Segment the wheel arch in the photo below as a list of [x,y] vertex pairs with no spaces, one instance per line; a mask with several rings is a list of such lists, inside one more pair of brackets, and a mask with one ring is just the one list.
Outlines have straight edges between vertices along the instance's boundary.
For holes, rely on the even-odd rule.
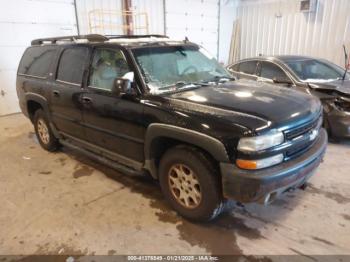
[[41,109],[48,113],[48,109],[47,102],[46,98],[38,94],[32,93],[28,93],[25,95],[26,99],[26,105],[29,119],[33,122],[34,116],[36,110]]
[[215,138],[199,132],[192,130],[180,127],[164,124],[151,124],[147,129],[145,140],[145,167],[151,174],[153,178],[158,178],[158,166],[160,158],[168,148],[182,143],[194,146],[206,152],[215,160],[219,162],[229,162],[229,158],[226,151],[225,147],[222,142]]
[[25,97],[26,101],[26,107],[28,116],[32,123],[33,123],[35,111],[39,109],[42,109],[45,113],[49,120],[49,122],[51,129],[55,136],[56,137],[60,137],[58,131],[54,125],[52,121],[48,105],[48,101],[45,97],[35,93],[26,93]]

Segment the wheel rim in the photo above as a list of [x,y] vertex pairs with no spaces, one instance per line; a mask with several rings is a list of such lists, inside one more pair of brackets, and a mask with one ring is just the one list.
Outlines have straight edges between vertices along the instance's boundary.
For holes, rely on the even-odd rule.
[[37,129],[39,136],[40,140],[45,144],[48,144],[50,140],[50,137],[48,128],[44,120],[43,119],[39,119],[37,123]]
[[196,174],[192,169],[187,166],[183,164],[174,164],[169,170],[168,177],[168,181],[170,189],[173,195],[177,202],[186,208],[192,209],[198,207],[201,202],[202,197],[200,184]]

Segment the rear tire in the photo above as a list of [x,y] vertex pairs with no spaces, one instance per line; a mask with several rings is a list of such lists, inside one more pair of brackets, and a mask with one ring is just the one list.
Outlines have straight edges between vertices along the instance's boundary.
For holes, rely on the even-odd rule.
[[187,146],[177,146],[168,150],[162,157],[159,168],[159,178],[162,191],[165,197],[170,204],[179,214],[188,219],[203,222],[209,221],[215,218],[221,213],[224,208],[222,193],[221,192],[220,179],[218,171],[210,157],[198,149]]
[[41,147],[48,151],[52,152],[57,150],[58,149],[60,145],[58,140],[54,135],[50,127],[48,118],[47,117],[45,113],[42,109],[38,109],[35,113],[34,116],[34,120],[33,122],[35,130],[36,135]]

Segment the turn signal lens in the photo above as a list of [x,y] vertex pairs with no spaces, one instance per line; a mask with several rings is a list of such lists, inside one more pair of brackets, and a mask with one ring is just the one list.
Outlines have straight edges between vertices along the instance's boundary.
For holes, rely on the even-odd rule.
[[257,165],[256,161],[250,160],[237,159],[236,162],[236,163],[239,168],[246,169],[257,169]]
[[272,166],[278,164],[282,162],[284,158],[283,154],[279,154],[274,156],[262,159],[256,160],[250,160],[238,159],[236,160],[236,164],[239,168],[251,170],[260,169]]

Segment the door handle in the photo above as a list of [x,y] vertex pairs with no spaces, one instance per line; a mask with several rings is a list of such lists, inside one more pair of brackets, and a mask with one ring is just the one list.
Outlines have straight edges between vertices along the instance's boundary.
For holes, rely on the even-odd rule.
[[85,104],[91,104],[92,103],[92,99],[89,97],[82,97],[82,102]]
[[55,97],[59,97],[60,96],[60,92],[57,90],[53,90],[53,94]]

